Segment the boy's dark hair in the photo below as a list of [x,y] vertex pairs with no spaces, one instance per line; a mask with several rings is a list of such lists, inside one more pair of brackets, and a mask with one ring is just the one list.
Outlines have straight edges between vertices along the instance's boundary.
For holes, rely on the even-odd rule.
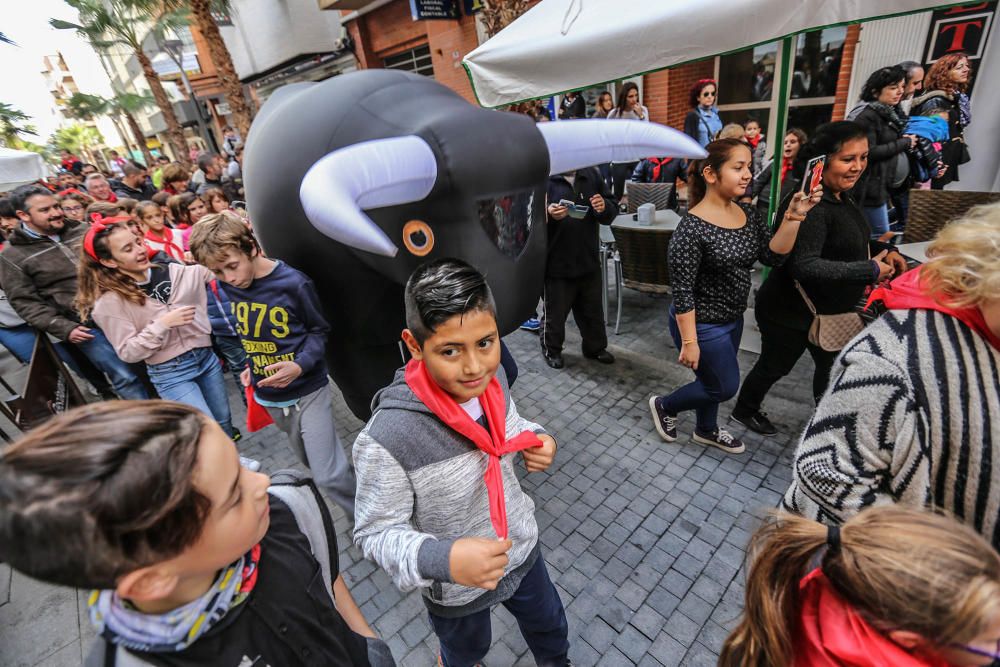
[[32,197],[41,195],[54,196],[53,192],[42,186],[33,184],[29,184],[16,188],[9,196],[10,201],[15,211],[22,211],[27,212],[26,205],[27,200]]
[[454,316],[476,311],[486,311],[496,318],[496,307],[492,293],[484,277],[477,269],[459,259],[441,258],[421,265],[412,273],[407,282],[404,293],[406,325],[421,346],[435,331],[437,326]]
[[11,218],[16,217],[16,210],[10,197],[0,197],[0,217]]
[[906,71],[898,66],[885,67],[878,69],[869,76],[862,89],[861,96],[861,100],[869,102],[876,101],[883,88],[897,83],[906,81]]
[[196,408],[168,401],[115,401],[90,404],[54,417],[7,448],[0,456],[0,558],[25,574],[52,583],[80,588],[113,588],[121,575],[175,557],[199,538],[211,501],[192,486],[192,476],[197,463],[198,445],[206,418]]

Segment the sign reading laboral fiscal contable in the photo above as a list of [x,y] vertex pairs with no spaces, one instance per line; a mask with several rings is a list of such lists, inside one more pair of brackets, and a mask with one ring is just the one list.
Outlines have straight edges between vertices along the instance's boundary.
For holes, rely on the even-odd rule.
[[455,20],[459,18],[459,8],[457,0],[410,0],[411,13],[414,20],[427,20],[442,19]]

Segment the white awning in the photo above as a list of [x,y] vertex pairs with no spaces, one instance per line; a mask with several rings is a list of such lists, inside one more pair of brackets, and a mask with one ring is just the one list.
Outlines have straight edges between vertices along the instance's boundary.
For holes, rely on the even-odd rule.
[[642,2],[615,0],[544,0],[472,52],[462,61],[480,105],[491,107],[557,94],[771,42],[797,33],[835,25],[930,10],[952,4],[938,0],[732,0],[721,4],[697,0],[650,0]]
[[0,146],[0,192],[12,190],[15,188],[47,177],[48,173],[45,162],[41,155],[33,152],[14,150]]

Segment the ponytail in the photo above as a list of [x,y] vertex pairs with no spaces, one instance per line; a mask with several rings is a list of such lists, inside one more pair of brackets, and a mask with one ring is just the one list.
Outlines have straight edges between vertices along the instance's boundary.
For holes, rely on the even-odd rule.
[[708,184],[704,177],[703,172],[706,167],[710,167],[714,171],[718,173],[725,162],[728,161],[733,150],[738,147],[750,147],[743,139],[728,138],[726,139],[718,139],[709,143],[705,148],[709,152],[705,158],[693,160],[689,163],[687,180],[688,188],[688,206],[689,210],[699,203],[706,196]]
[[834,591],[877,631],[905,630],[918,634],[929,647],[945,647],[957,643],[967,643],[989,629],[1000,617],[1000,556],[977,532],[953,519],[932,512],[898,506],[872,507],[849,519],[839,530],[796,516],[776,513],[752,538],[747,558],[752,561],[747,578],[743,617],[723,645],[719,662],[720,667],[791,667],[794,662],[794,639],[798,636],[801,610],[798,585],[824,547],[819,565]]
[[796,631],[799,606],[799,582],[816,554],[826,543],[827,531],[824,525],[792,515],[773,516],[753,537],[748,552],[748,561],[753,557],[745,587],[745,611],[740,623],[724,643],[718,663],[720,667],[789,667],[793,662],[793,638]]

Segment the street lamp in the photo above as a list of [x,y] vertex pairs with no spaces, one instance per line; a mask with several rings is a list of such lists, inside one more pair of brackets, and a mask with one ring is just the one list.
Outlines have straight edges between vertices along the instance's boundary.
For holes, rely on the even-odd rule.
[[168,39],[162,41],[162,47],[178,67],[184,87],[193,104],[200,134],[205,141],[207,146],[212,147],[218,152],[218,147],[214,137],[208,131],[203,118],[200,103],[187,76],[183,63],[183,42],[178,39]]

